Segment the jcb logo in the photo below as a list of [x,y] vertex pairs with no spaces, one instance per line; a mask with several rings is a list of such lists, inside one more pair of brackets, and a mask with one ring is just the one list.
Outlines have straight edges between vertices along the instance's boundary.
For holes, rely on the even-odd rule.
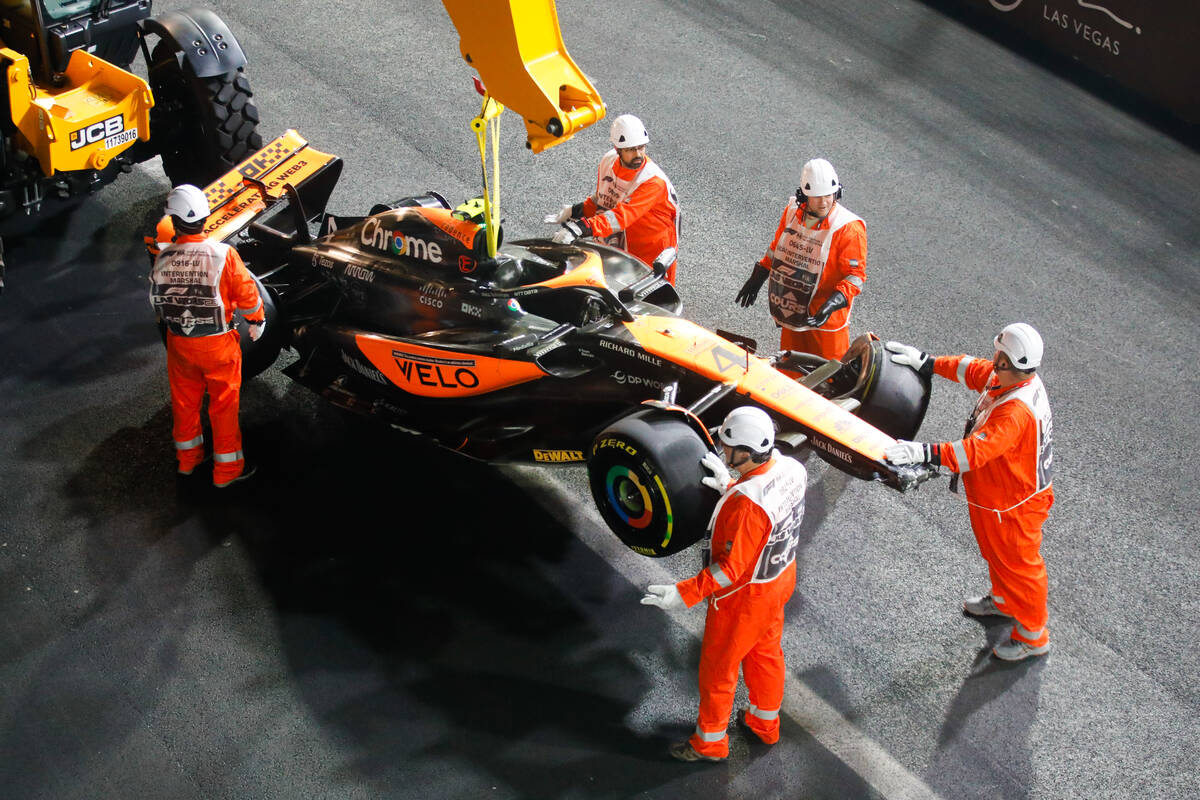
[[95,123],[79,130],[70,133],[70,147],[72,151],[104,140],[109,137],[116,136],[124,131],[124,119],[122,115],[117,115],[100,122]]

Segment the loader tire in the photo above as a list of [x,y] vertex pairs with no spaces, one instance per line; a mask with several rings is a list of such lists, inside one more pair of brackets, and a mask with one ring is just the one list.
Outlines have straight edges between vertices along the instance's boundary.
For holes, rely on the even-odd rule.
[[161,40],[152,51],[149,75],[155,103],[151,110],[151,126],[152,143],[161,157],[164,171],[174,187],[187,182],[202,188],[228,171],[262,146],[262,137],[258,131],[259,115],[247,77],[241,69],[206,78],[197,77],[180,60],[170,43]]

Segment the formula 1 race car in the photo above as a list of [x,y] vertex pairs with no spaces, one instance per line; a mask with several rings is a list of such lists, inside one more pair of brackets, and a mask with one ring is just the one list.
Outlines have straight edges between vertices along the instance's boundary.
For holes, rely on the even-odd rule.
[[[616,249],[584,239],[570,246],[536,238],[504,244],[489,258],[484,226],[433,192],[376,206],[364,217],[340,217],[324,210],[342,168],[339,158],[315,150],[291,130],[205,190],[213,210],[206,232],[235,246],[258,279],[267,307],[268,327],[257,343],[243,336],[247,374],[269,367],[286,346],[299,355],[282,371],[331,402],[470,457],[491,462],[586,465],[591,491],[604,519],[625,544],[640,554],[662,557],[687,547],[702,537],[718,495],[702,485],[701,457],[714,447],[711,433],[731,408],[750,403],[765,409],[778,424],[777,446],[785,456],[809,446],[839,470],[904,491],[936,474],[926,465],[898,467],[885,462],[882,451],[898,437],[912,438],[921,424],[929,398],[929,380],[887,358],[877,338],[861,336],[841,362],[787,351],[761,358],[748,339],[710,331],[680,316],[682,301],[661,272]],[[804,375],[796,381],[779,368]]]

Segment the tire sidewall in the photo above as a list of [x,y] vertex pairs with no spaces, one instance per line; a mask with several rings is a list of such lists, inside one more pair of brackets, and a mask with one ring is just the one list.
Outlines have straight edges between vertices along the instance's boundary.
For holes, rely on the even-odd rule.
[[593,441],[588,460],[589,485],[601,516],[624,544],[639,554],[654,557],[668,556],[687,548],[703,537],[719,494],[699,482],[705,473],[699,462],[707,449],[697,433],[685,422],[672,415],[639,411],[618,421],[601,432]]
[[888,358],[881,342],[873,341],[871,347],[869,368],[874,372],[861,400],[856,415],[894,438],[910,440],[915,439],[923,421],[929,402],[931,390],[931,378],[921,375],[910,367],[898,364]]
[[274,363],[283,347],[287,344],[288,338],[287,326],[273,292],[265,287],[259,278],[251,274],[263,304],[267,326],[257,341],[250,339],[248,325],[241,313],[235,313],[233,322],[239,333],[239,341],[242,354],[242,379],[248,380],[262,373]]

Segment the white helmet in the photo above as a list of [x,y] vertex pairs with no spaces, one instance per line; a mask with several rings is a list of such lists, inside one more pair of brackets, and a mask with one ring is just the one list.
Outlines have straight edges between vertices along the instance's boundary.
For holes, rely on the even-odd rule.
[[171,190],[166,199],[164,213],[170,215],[175,216],[186,222],[201,222],[210,215],[210,207],[203,191],[195,186],[188,184],[183,184]]
[[1005,327],[993,340],[996,349],[1007,354],[1015,367],[1021,370],[1030,370],[1040,366],[1044,348],[1042,338],[1033,327],[1025,323],[1014,323]]
[[766,454],[773,446],[775,428],[772,420],[762,409],[752,406],[743,406],[734,409],[727,415],[719,430],[719,438],[722,443],[731,447],[744,447],[758,455]]
[[838,193],[842,189],[836,172],[830,162],[822,158],[817,158],[806,162],[802,168],[799,193],[807,197],[820,197]]
[[610,131],[610,142],[616,149],[637,147],[648,143],[648,134],[641,120],[636,116],[629,114],[619,115],[613,122]]

